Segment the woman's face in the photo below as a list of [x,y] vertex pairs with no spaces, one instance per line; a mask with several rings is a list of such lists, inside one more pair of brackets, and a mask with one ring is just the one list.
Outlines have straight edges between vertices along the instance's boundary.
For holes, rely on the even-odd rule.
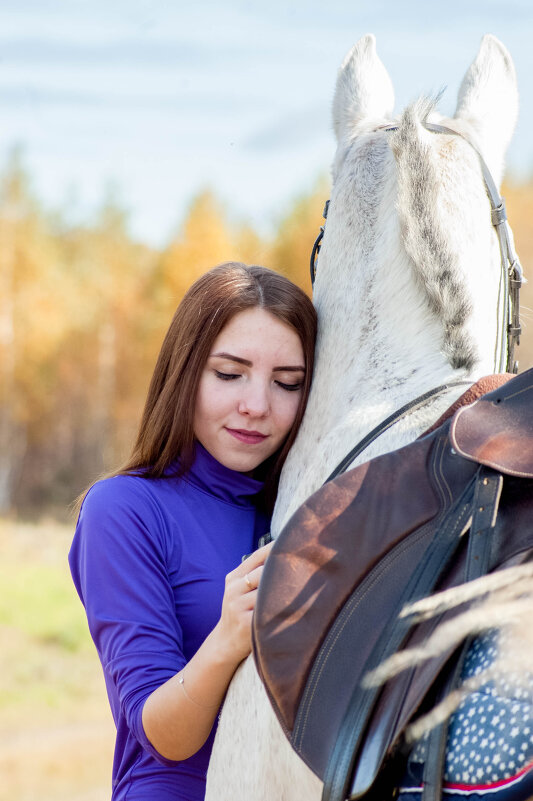
[[194,435],[211,455],[226,467],[242,472],[252,471],[278,449],[291,429],[300,403],[305,370],[302,344],[295,330],[264,309],[255,307],[236,314],[223,329],[213,344],[199,383],[194,422]]

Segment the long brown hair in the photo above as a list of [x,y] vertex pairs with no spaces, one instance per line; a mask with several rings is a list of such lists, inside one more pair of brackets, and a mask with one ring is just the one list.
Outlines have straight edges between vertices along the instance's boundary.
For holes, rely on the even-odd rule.
[[300,338],[304,354],[305,372],[303,391],[293,427],[279,451],[268,460],[269,469],[265,488],[269,506],[273,504],[281,469],[301,423],[311,384],[317,323],[315,310],[310,300],[302,290],[280,274],[261,266],[250,266],[237,262],[228,262],[211,269],[192,285],[179,304],[163,342],[151,381],[136,440],[129,461],[113,475],[138,473],[147,478],[157,478],[167,474],[171,465],[179,458],[179,467],[172,475],[180,475],[188,470],[192,462],[194,437],[193,423],[199,382],[213,344],[218,335],[234,315],[249,308],[259,307],[266,310],[296,331]]

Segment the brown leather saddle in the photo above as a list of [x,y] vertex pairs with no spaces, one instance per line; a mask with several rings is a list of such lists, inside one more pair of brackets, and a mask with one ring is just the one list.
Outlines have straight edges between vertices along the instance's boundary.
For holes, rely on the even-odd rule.
[[405,603],[504,567],[530,560],[533,550],[533,369],[504,383],[472,404],[460,408],[443,425],[412,444],[363,464],[322,487],[298,509],[278,538],[263,571],[254,617],[253,646],[256,665],[281,725],[296,752],[324,782],[324,801],[370,798],[380,775],[401,746],[405,726],[415,717],[452,654],[448,652],[400,674],[380,688],[366,688],[361,683],[365,674],[399,649],[421,643],[437,624],[433,619],[416,625],[398,616]]

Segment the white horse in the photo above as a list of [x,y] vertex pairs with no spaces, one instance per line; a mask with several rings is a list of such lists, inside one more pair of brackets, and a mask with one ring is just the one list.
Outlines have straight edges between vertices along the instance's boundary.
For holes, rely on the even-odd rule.
[[[483,156],[497,184],[501,179],[504,154],[515,125],[518,101],[514,66],[505,48],[492,36],[484,37],[478,54],[462,81],[454,118],[442,119],[428,100],[413,103],[396,120],[392,116],[394,100],[392,82],[376,53],[374,36],[366,35],[354,46],[339,70],[332,115],[338,144],[332,170],[333,188],[313,296],[320,320],[313,387],[302,426],[283,471],[272,527],[274,537],[297,507],[324,482],[336,465],[357,442],[395,410],[432,388],[462,379],[468,383],[503,369],[506,345],[502,333],[505,319],[499,248],[475,146]],[[273,713],[250,656],[239,669],[229,689],[219,725],[208,776],[207,801],[283,801],[320,799],[322,784],[291,749]],[[453,386],[392,426],[359,457],[360,462],[407,444],[427,429],[466,388]],[[463,136],[444,135],[426,130],[425,121],[439,122]]]

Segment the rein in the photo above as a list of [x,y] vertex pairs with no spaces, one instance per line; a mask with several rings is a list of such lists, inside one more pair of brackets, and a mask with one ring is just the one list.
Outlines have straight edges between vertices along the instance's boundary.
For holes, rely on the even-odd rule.
[[408,413],[416,410],[423,406],[429,400],[442,394],[451,388],[463,385],[471,385],[471,381],[463,381],[459,380],[450,382],[428,391],[400,408],[388,417],[372,430],[348,453],[329,476],[324,483],[327,483],[341,474],[346,470],[354,459],[358,456],[375,440],[383,433],[391,427]]
[[[518,362],[514,360],[514,347],[520,344],[519,294],[523,275],[522,268],[513,246],[511,230],[507,220],[505,203],[498,190],[486,163],[477,148],[464,136],[456,131],[441,125],[425,122],[424,125],[428,131],[442,134],[460,136],[468,142],[477,154],[491,207],[491,220],[498,237],[501,259],[500,293],[503,285],[503,323],[500,335],[499,372],[507,372],[518,373]],[[464,381],[456,381],[442,385],[427,392],[406,404],[389,416],[363,438],[340,462],[324,483],[328,482],[344,472],[354,460],[358,456],[383,433],[410,412],[419,408],[429,400],[442,394],[450,388],[471,383]],[[313,288],[315,283],[317,262],[325,229],[325,222],[313,246],[310,261],[311,284]],[[387,132],[398,130],[396,125],[386,125],[381,128]],[[328,215],[330,200],[326,200],[323,215],[325,221]],[[498,341],[496,345],[495,364],[498,360]],[[500,319],[498,314],[498,328]],[[504,362],[505,351],[507,355]]]

